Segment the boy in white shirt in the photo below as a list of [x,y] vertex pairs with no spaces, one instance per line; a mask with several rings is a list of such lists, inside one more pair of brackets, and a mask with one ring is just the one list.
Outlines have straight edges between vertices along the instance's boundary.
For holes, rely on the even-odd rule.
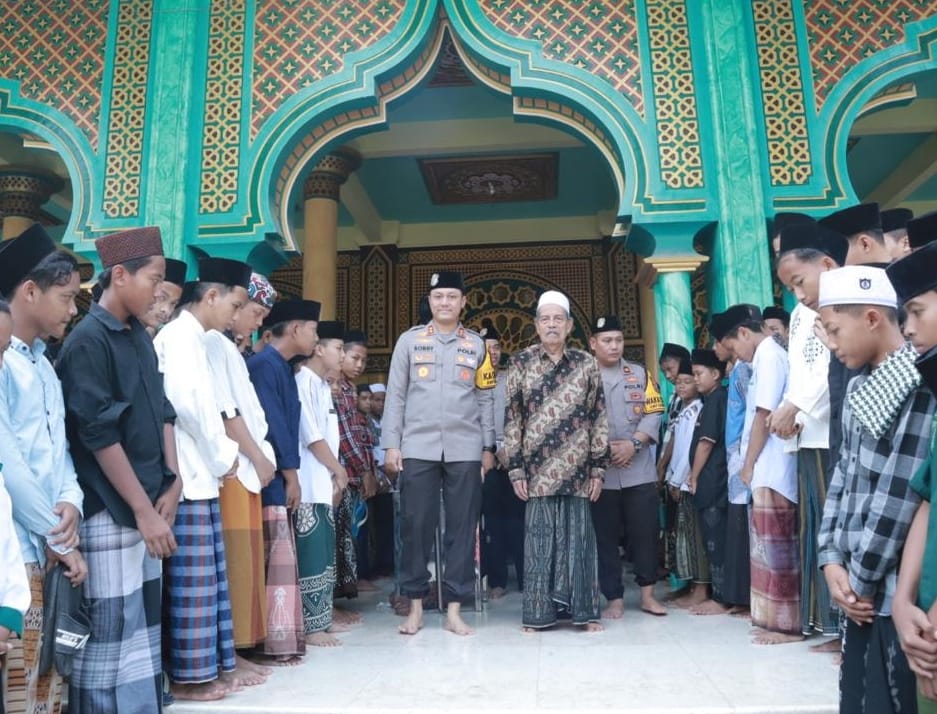
[[219,681],[220,674],[233,673],[236,667],[234,641],[219,494],[225,480],[237,478],[239,444],[225,434],[224,414],[236,414],[236,404],[219,404],[219,388],[209,363],[205,332],[229,330],[237,312],[247,301],[247,289],[252,271],[246,263],[226,259],[204,258],[199,261],[199,281],[194,287],[192,301],[155,336],[154,344],[164,378],[165,391],[176,412],[175,438],[183,489],[174,528],[178,551],[164,562],[166,633],[164,648],[166,670],[172,682],[172,692],[176,699],[208,700],[221,698],[240,682],[231,675]]
[[336,541],[334,507],[338,504],[347,485],[347,474],[338,460],[339,444],[339,425],[337,412],[327,378],[330,372],[337,373],[344,358],[344,325],[336,321],[319,321],[317,329],[319,340],[313,354],[295,374],[301,405],[299,478],[302,502],[294,513],[294,525],[303,615],[307,643],[314,646],[333,647],[342,643],[330,633],[347,630],[344,625],[333,624],[333,596],[336,579]]
[[788,366],[787,352],[767,333],[759,307],[740,303],[723,312],[727,333],[722,343],[740,359],[752,364],[752,375],[746,398],[746,414],[741,447],[744,459],[740,477],[752,490],[750,546],[751,558],[751,620],[758,630],[753,640],[756,644],[778,644],[802,639],[800,601],[800,555],[797,511],[798,489],[795,453],[785,452],[783,439],[768,431],[767,418],[781,403],[787,388]]

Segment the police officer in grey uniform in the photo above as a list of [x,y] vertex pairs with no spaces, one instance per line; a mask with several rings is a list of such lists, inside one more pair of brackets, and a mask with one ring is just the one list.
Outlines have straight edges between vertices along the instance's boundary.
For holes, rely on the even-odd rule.
[[414,635],[422,626],[422,598],[430,592],[428,564],[439,518],[439,491],[443,489],[445,522],[443,587],[448,606],[445,628],[457,634],[472,634],[460,615],[460,600],[474,593],[474,554],[476,529],[481,510],[481,472],[493,469],[495,448],[493,374],[490,383],[476,384],[477,374],[487,354],[483,338],[460,324],[459,316],[466,303],[464,285],[461,273],[444,271],[432,274],[429,289],[429,303],[433,318],[427,325],[411,328],[398,339],[391,361],[382,426],[382,445],[385,450],[385,468],[398,472],[401,507],[401,594],[411,600],[410,614],[399,632]]
[[618,547],[623,528],[636,580],[641,590],[641,609],[651,615],[664,615],[668,611],[653,597],[653,587],[657,580],[658,510],[659,502],[653,444],[657,437],[664,408],[658,389],[642,366],[623,359],[624,338],[619,318],[613,314],[596,318],[592,326],[590,346],[599,364],[602,375],[609,429],[611,465],[606,471],[602,494],[591,506],[597,542],[600,588],[608,603],[602,617],[615,619],[623,616],[623,590],[622,567]]

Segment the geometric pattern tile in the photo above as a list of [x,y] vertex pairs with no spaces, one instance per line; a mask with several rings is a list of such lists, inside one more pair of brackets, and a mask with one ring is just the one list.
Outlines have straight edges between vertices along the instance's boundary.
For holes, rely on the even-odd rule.
[[792,0],[752,0],[755,25],[760,81],[767,138],[771,186],[805,185],[809,182],[812,172],[811,154],[805,105],[804,86],[798,51],[797,35],[793,15]]
[[211,4],[205,105],[203,116],[204,122],[202,142],[199,213],[225,213],[231,210],[237,200],[238,192],[238,172],[240,159],[246,15],[246,0],[212,0]]
[[254,19],[252,138],[256,136],[263,122],[288,98],[314,82],[341,70],[347,53],[370,46],[388,34],[400,19],[406,0],[257,0]]
[[118,21],[114,53],[106,145],[103,207],[105,215],[111,218],[127,218],[140,215],[141,180],[149,63],[152,25],[153,3],[146,0],[119,0]]
[[106,0],[3,0],[0,4],[0,77],[19,82],[22,96],[55,108],[71,118],[88,139],[95,152],[98,146],[98,132],[110,2]]
[[540,42],[544,57],[584,69],[608,82],[632,104],[640,116],[645,115],[642,88],[637,25],[634,0],[573,0],[566,2],[551,0],[483,0],[480,5],[490,21],[501,30],[513,36]]
[[817,111],[819,112],[836,83],[857,63],[877,52],[900,43],[905,39],[904,25],[937,13],[934,0],[803,0],[804,4]]
[[696,97],[696,88],[690,46],[686,0],[647,0],[647,26],[651,51],[652,82],[662,182],[671,189],[701,188],[704,184],[699,121]]

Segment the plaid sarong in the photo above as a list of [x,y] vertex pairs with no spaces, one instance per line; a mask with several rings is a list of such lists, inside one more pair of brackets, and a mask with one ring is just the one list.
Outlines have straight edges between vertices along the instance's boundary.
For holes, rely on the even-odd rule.
[[13,648],[6,658],[5,671],[8,686],[7,695],[7,714],[58,714],[61,707],[61,678],[54,669],[41,678],[37,672],[41,645],[43,622],[43,568],[35,562],[25,564],[31,593],[31,604],[24,617],[23,638],[10,638]]
[[335,529],[331,506],[327,504],[302,503],[293,514],[303,619],[305,633],[310,634],[325,631],[332,625],[333,605],[333,592],[335,585]]
[[161,711],[162,698],[161,633],[160,627],[161,561],[148,555],[143,538],[138,530],[117,524],[106,509],[83,522],[80,528],[81,548],[88,565],[89,575],[84,584],[84,595],[91,618],[91,635],[86,645],[74,659],[69,691],[69,712],[73,714],[108,712],[147,714]]
[[785,634],[802,635],[800,600],[800,554],[797,505],[789,501],[779,493],[768,488],[757,488],[753,492],[750,539],[751,563],[751,594],[750,609],[754,626]]
[[175,554],[166,560],[165,569],[166,594],[165,605],[165,668],[172,681],[179,683],[201,683],[215,680],[221,671],[233,671],[235,667],[234,639],[222,525],[218,499],[180,502],[174,528],[178,548]]
[[266,570],[267,637],[264,642],[263,653],[268,656],[279,657],[303,655],[306,649],[297,568],[297,557],[294,538],[286,506],[265,506],[263,510],[264,541]]

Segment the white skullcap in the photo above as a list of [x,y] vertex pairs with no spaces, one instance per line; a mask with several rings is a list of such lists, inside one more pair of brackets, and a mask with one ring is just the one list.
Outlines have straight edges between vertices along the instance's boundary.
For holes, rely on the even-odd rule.
[[371,393],[386,393],[386,386],[381,383],[377,383],[369,385],[369,389]]
[[897,298],[896,293],[884,269],[862,265],[844,267],[821,273],[819,283],[819,307],[842,305],[874,305],[897,308]]
[[556,305],[562,307],[569,316],[570,312],[570,306],[568,298],[562,293],[557,291],[550,290],[545,292],[540,296],[537,307],[538,312],[544,305]]

